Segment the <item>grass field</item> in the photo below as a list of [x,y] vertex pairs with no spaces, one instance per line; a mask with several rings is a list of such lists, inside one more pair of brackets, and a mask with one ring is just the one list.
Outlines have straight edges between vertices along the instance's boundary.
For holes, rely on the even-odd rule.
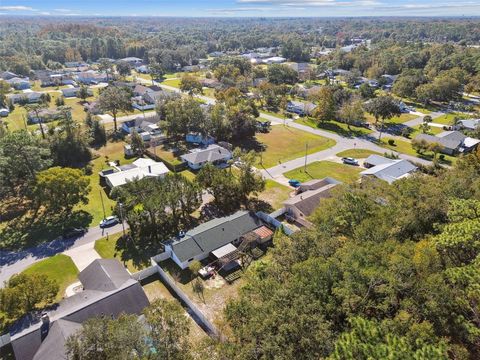
[[118,239],[122,236],[122,233],[118,233],[110,236],[107,238],[105,237],[95,242],[95,249],[102,258],[109,259],[116,259],[123,263],[131,273],[141,270],[134,265],[132,260],[125,261],[122,257],[122,251],[116,248]]
[[59,291],[57,296],[57,300],[60,300],[63,296],[67,287],[71,284],[77,281],[78,270],[70,257],[62,254],[58,254],[54,256],[40,261],[32,265],[22,272],[28,274],[44,274],[50,279],[55,280],[59,286]]
[[315,162],[308,165],[305,172],[303,167],[292,170],[283,174],[290,179],[295,179],[304,182],[313,179],[320,179],[326,177],[331,177],[336,179],[345,183],[352,183],[359,179],[359,174],[362,170],[361,168],[328,161],[318,161],[320,162]]
[[[411,114],[401,114],[401,115],[397,117],[393,117],[392,119],[384,121],[386,125],[391,124],[398,124],[406,122],[414,119],[418,117],[417,115]],[[374,122],[375,124],[375,119],[372,115],[367,113],[365,116],[368,122],[373,124]],[[379,120],[380,124],[381,120]]]
[[294,121],[296,122],[316,129],[320,129],[334,133],[347,137],[358,136],[363,136],[372,133],[373,131],[364,127],[350,126],[350,130],[346,124],[336,121],[329,121],[317,124],[312,118],[300,118]]
[[278,209],[282,207],[283,202],[289,198],[289,195],[292,191],[292,189],[286,186],[280,184],[275,181],[271,180],[266,180],[265,186],[265,190],[261,193],[260,193],[258,197],[259,199],[268,203],[272,206],[273,209]]
[[336,154],[339,157],[343,157],[362,158],[366,158],[371,155],[374,154],[378,155],[382,155],[383,154],[377,152],[365,149],[349,149],[351,150],[346,150]]
[[162,82],[161,83],[161,84],[177,88],[181,87],[180,86],[180,79],[167,79]]
[[104,188],[100,185],[98,173],[103,169],[108,168],[107,159],[108,161],[119,160],[121,165],[133,162],[136,159],[125,159],[123,152],[123,142],[119,141],[113,143],[109,143],[105,146],[96,150],[97,155],[101,155],[92,161],[91,160],[92,169],[92,173],[89,177],[90,181],[91,190],[88,196],[89,200],[88,204],[80,206],[80,209],[84,210],[92,215],[92,224],[97,225],[103,218],[102,197],[107,217],[111,214],[115,202],[109,198]]
[[433,119],[433,122],[445,125],[453,125],[455,117],[457,117],[461,119],[466,118],[466,116],[462,114],[454,113],[450,113],[441,116],[437,118]]
[[266,168],[303,156],[305,153],[306,144],[308,143],[308,149],[307,153],[310,154],[329,148],[335,145],[335,141],[293,128],[281,126],[273,126],[270,132],[265,134],[261,133],[256,135],[257,141],[265,146],[265,150],[261,154],[261,158],[257,159],[257,164]]

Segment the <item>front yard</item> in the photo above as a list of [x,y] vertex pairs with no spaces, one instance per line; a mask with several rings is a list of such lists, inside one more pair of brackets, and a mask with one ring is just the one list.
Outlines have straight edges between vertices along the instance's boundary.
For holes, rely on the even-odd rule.
[[346,137],[355,137],[364,136],[369,134],[373,132],[373,131],[365,127],[355,126],[350,126],[350,130],[347,124],[339,122],[334,120],[317,123],[314,119],[307,117],[302,117],[294,121],[297,123],[311,127],[315,129],[319,129],[331,132]]
[[115,234],[108,236],[110,237],[105,237],[96,241],[94,248],[102,258],[109,259],[116,259],[123,263],[131,273],[135,273],[143,268],[140,266],[135,266],[132,259],[127,259],[124,255],[124,250],[117,246],[118,241],[122,236],[122,232]]
[[65,293],[66,288],[73,283],[77,281],[77,274],[80,273],[70,257],[62,254],[58,254],[52,257],[48,258],[35,263],[22,272],[28,274],[41,274],[46,275],[49,279],[54,280],[59,284],[59,291],[57,295],[57,300],[61,300]]
[[327,177],[331,177],[345,183],[353,183],[359,179],[359,174],[363,169],[358,167],[329,161],[319,161],[307,165],[306,172],[303,167],[292,170],[284,174],[287,178],[299,180],[301,182],[308,181],[314,179],[319,179]]
[[270,133],[260,133],[255,136],[258,144],[250,146],[241,144],[248,149],[264,145],[264,150],[258,149],[255,150],[260,151],[260,156],[257,161],[257,166],[268,168],[290,160],[298,158],[305,155],[306,144],[308,147],[307,153],[312,154],[329,148],[335,145],[335,141],[287,126],[277,125],[271,127]]

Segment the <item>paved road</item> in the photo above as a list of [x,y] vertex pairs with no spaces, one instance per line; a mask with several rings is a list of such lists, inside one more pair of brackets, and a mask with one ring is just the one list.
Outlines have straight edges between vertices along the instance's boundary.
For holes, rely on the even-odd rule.
[[119,224],[109,228],[103,229],[97,226],[90,228],[87,233],[83,236],[75,239],[63,240],[58,239],[29,249],[18,252],[12,252],[0,251],[0,287],[3,287],[4,281],[8,280],[11,276],[24,270],[28,267],[36,262],[51,256],[84,246],[88,244],[92,244],[97,240],[109,234],[113,234],[122,231],[122,226]]

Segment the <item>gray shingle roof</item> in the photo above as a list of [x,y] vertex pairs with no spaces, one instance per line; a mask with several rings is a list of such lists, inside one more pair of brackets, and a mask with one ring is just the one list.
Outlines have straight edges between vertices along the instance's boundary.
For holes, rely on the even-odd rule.
[[392,163],[394,160],[378,155],[374,154],[372,154],[365,159],[364,163],[368,164],[372,166],[376,166],[379,165]]
[[231,152],[224,148],[217,145],[211,145],[205,149],[198,150],[182,155],[181,157],[183,160],[193,164],[198,164],[206,162],[214,162],[220,160],[227,159],[231,157]]
[[393,162],[384,164],[378,165],[366,170],[361,172],[362,175],[372,175],[389,183],[391,183],[399,179],[407,176],[418,168],[407,160],[394,160]]
[[124,267],[118,260],[112,259],[98,259],[92,263],[80,273],[78,277],[86,291],[87,290],[110,291],[119,288],[122,284],[131,279],[130,275],[126,272]]
[[186,233],[185,237],[172,243],[172,248],[178,259],[182,262],[186,261],[198,255],[211,252],[233,241],[263,225],[263,223],[253,214],[247,211],[241,211],[229,216],[215,219],[200,225]]

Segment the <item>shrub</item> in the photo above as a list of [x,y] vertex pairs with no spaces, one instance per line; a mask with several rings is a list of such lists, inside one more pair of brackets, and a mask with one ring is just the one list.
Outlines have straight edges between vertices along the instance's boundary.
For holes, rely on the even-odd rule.
[[389,139],[388,142],[388,144],[392,146],[395,145],[395,140],[393,139]]

